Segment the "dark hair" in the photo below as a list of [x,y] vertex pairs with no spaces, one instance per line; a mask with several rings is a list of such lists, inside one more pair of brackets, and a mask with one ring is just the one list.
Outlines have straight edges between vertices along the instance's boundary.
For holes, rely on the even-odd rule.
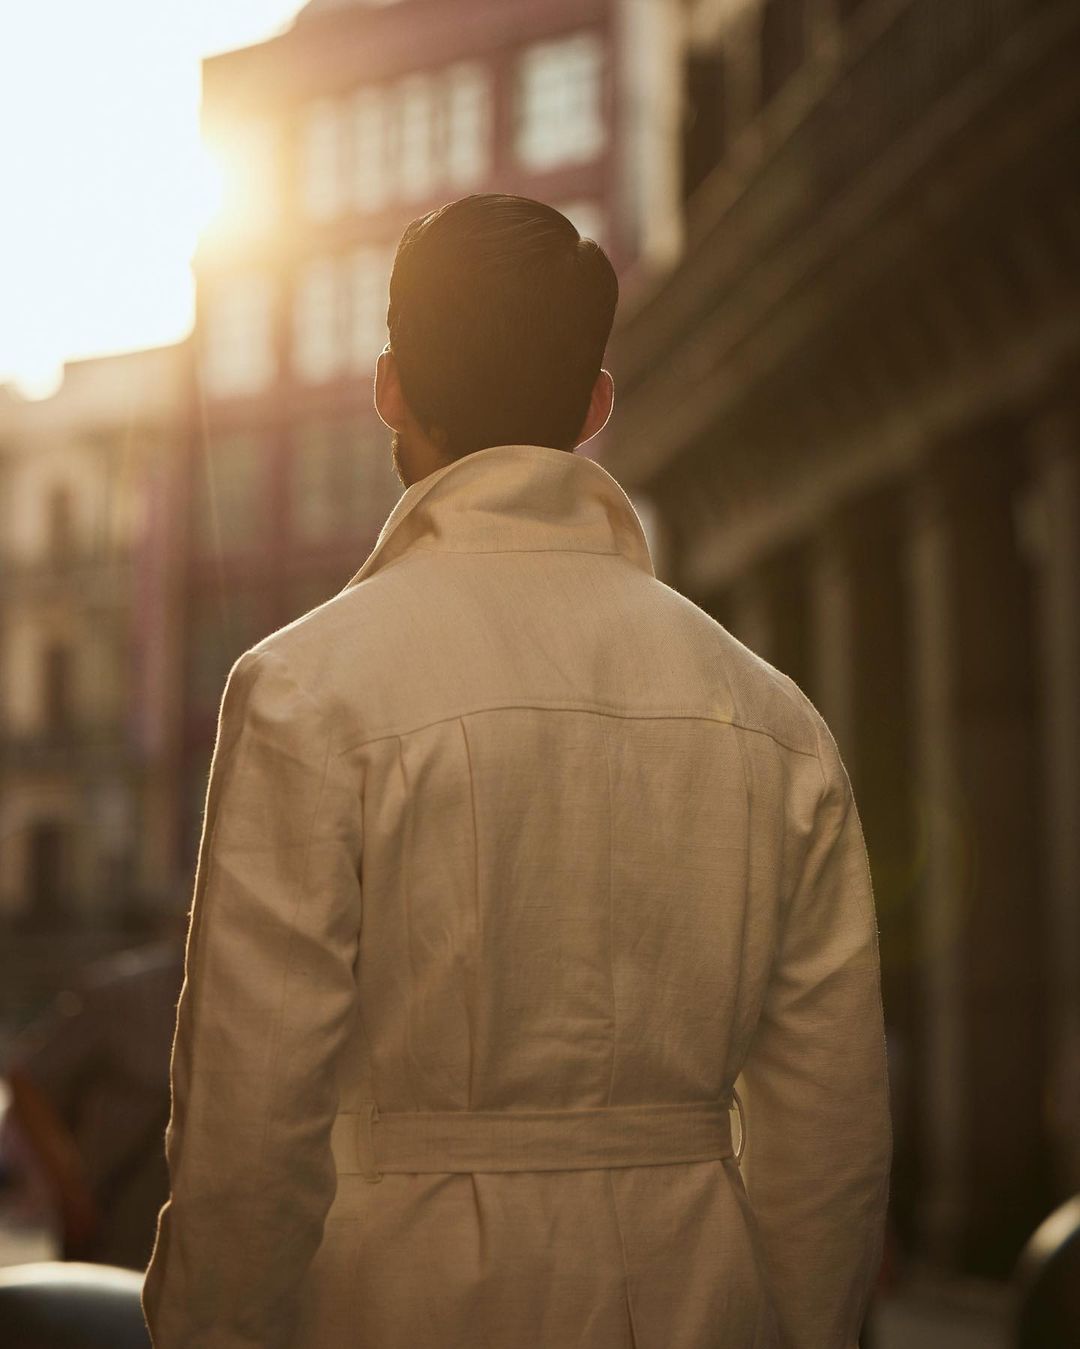
[[536,444],[571,450],[581,430],[612,326],[618,298],[618,282],[610,260],[596,241],[582,238],[572,223],[553,207],[528,198],[503,194],[475,194],[458,199],[410,222],[399,240],[389,285],[388,328],[403,391],[416,420],[451,460],[497,444]]

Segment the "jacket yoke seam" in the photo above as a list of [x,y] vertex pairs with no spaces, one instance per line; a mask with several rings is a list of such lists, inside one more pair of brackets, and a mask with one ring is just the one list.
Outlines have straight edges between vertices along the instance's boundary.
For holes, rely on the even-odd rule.
[[335,752],[338,758],[380,741],[410,735],[437,725],[486,712],[512,710],[572,711],[633,720],[690,720],[705,721],[764,736],[788,751],[820,761],[819,753],[792,744],[765,728],[729,718],[711,716],[704,714],[669,712],[626,712],[610,708],[576,702],[532,702],[485,705],[435,718],[407,729],[382,732],[342,746]]

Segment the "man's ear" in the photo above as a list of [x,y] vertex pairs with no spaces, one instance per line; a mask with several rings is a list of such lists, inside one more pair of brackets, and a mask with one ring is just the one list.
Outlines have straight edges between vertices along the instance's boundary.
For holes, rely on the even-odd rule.
[[602,368],[591,392],[587,414],[574,448],[586,442],[602,430],[610,418],[614,402],[614,383],[610,372]]
[[400,432],[404,429],[406,406],[393,353],[387,344],[377,359],[374,384],[374,408],[381,421],[391,430]]

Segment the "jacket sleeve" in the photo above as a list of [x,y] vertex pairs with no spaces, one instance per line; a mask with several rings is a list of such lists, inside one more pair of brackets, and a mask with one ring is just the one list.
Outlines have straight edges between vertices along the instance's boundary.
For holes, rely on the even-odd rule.
[[337,1189],[330,1135],[338,1104],[337,1063],[355,1001],[355,969],[361,919],[359,790],[342,774],[326,718],[270,648],[245,651],[229,672],[221,704],[207,792],[170,1067],[172,1109],[164,1140],[171,1194],[159,1213],[155,1242],[143,1284],[142,1307],[155,1349],[278,1349],[290,1344],[301,1283],[321,1241],[325,1218]]
[[797,880],[781,922],[777,950],[761,1016],[741,1076],[740,1093],[746,1113],[745,1182],[758,1225],[763,1259],[777,1316],[781,1349],[855,1349],[881,1262],[892,1153],[892,1140],[877,927],[868,856],[849,780],[828,727],[814,709],[822,784]]

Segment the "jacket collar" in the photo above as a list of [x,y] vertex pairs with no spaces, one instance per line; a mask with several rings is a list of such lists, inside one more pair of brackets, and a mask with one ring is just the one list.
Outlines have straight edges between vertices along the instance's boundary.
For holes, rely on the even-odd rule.
[[413,549],[446,552],[546,551],[555,550],[619,554],[651,575],[656,575],[641,521],[624,490],[609,472],[589,457],[544,446],[510,445],[485,448],[460,458],[412,484],[401,495],[384,524],[368,558],[343,589],[349,589]]

